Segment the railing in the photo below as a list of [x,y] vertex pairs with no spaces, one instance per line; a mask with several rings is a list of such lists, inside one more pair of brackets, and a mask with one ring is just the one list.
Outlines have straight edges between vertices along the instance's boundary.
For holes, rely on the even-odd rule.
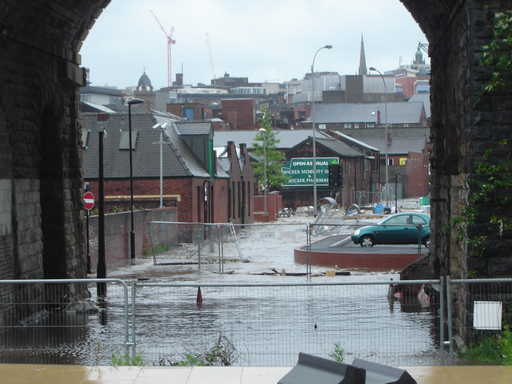
[[[144,361],[153,364],[177,364],[186,356],[218,352],[229,357],[229,365],[278,366],[293,365],[300,351],[326,357],[333,353],[339,344],[348,358],[357,357],[383,362],[418,365],[438,362],[436,355],[439,343],[438,331],[440,322],[438,295],[431,293],[441,288],[438,280],[408,281],[406,286],[396,286],[394,281],[368,282],[269,284],[199,284],[137,283],[136,311],[137,343],[136,351]],[[423,292],[428,284],[432,297],[423,303],[417,299],[417,292]],[[397,298],[400,291],[403,295]]]
[[224,268],[226,261],[254,261],[261,260],[283,250],[283,247],[288,247],[286,251],[293,255],[293,248],[295,244],[307,244],[307,223],[264,223],[244,224],[222,223],[193,223],[154,221],[149,224],[151,256],[155,265],[189,265],[196,266],[200,271],[202,264],[217,264],[219,273],[225,272]]
[[[117,279],[52,279],[48,280],[0,280],[0,361],[5,362],[55,363],[110,364],[113,355],[125,355],[130,353],[129,295],[127,282]],[[91,299],[96,293],[98,283],[106,288],[107,296],[95,300]]]
[[451,279],[447,278],[447,304],[448,344],[451,352],[464,348],[473,347],[487,338],[501,335],[504,329],[512,323],[512,278],[478,279]]
[[[205,283],[154,283],[113,279],[42,280],[0,280],[0,361],[15,363],[66,363],[92,365],[111,365],[120,359],[128,362],[141,361],[148,365],[171,365],[204,362],[215,365],[282,366],[294,364],[298,353],[305,352],[329,358],[337,351],[343,350],[347,362],[357,357],[392,365],[436,365],[453,363],[462,344],[469,348],[487,338],[502,335],[511,319],[512,299],[512,279],[484,279],[452,280],[448,277],[437,280],[394,281],[390,279],[375,281],[375,277],[358,276],[356,282],[352,276],[336,282],[256,283],[211,284]],[[98,283],[106,286],[106,296],[98,297]]]

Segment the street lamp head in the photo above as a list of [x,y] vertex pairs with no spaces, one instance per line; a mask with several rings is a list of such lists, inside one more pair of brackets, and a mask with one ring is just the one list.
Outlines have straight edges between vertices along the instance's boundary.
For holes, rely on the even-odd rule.
[[374,67],[370,67],[369,69],[370,71],[374,71],[377,72],[377,69]]
[[142,99],[137,98],[133,98],[129,100],[128,100],[127,104],[129,105],[140,104],[144,103],[144,100]]
[[325,45],[324,48],[328,49],[332,49],[334,47],[331,45]]

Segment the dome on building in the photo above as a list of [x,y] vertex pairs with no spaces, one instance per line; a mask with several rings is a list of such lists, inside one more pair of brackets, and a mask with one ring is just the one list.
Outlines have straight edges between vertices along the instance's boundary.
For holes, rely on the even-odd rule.
[[153,87],[150,79],[147,75],[145,71],[144,72],[141,76],[138,82],[137,89],[138,92],[151,92],[153,91]]

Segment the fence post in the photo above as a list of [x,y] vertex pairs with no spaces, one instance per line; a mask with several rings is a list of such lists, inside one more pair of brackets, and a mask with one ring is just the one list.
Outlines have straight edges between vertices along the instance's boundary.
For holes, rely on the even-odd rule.
[[440,280],[440,300],[439,304],[440,308],[439,320],[440,330],[440,351],[443,352],[445,348],[445,302],[444,304],[445,298],[445,277],[441,275]]
[[136,286],[137,282],[134,280],[132,283],[132,293],[131,291],[132,297],[132,304],[131,302],[132,308],[132,359],[135,359],[136,353]]
[[201,268],[201,244],[204,239],[204,226],[201,225],[201,229],[199,230],[198,241],[198,269],[200,272]]
[[446,295],[447,299],[448,325],[448,332],[449,354],[453,354],[453,331],[452,308],[452,304],[451,281],[450,276],[446,276]]
[[218,257],[219,269],[219,273],[221,273],[221,261],[222,263],[221,256],[221,247],[220,230],[220,226],[218,225],[214,226],[216,227],[218,248]]
[[307,223],[307,234],[308,244],[307,248],[308,250],[308,254],[306,262],[306,275],[308,280],[310,280],[311,276],[311,254],[312,240],[311,238],[312,234],[311,223]]

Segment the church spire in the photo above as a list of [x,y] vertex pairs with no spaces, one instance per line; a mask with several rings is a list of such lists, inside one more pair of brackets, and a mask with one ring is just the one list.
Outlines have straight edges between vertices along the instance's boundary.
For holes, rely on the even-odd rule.
[[361,34],[361,45],[360,54],[359,73],[357,74],[362,75],[367,75],[367,67],[366,63],[365,52],[364,43],[363,34]]

